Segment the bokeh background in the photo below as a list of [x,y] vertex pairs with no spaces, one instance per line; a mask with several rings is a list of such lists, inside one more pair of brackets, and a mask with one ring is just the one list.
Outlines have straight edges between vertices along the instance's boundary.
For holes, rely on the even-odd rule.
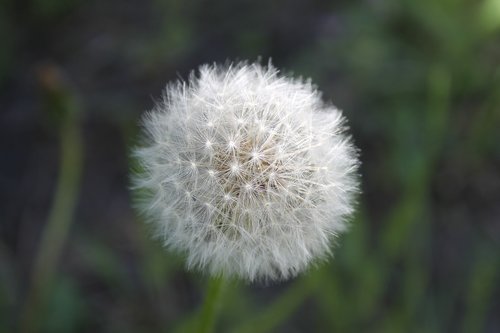
[[216,332],[500,332],[500,0],[231,1],[133,0],[2,0],[0,6],[0,332],[181,332],[193,329],[204,296],[207,276],[184,270],[182,256],[165,252],[160,243],[151,239],[148,228],[133,211],[128,186],[129,150],[137,138],[139,116],[154,105],[168,81],[187,77],[191,69],[203,63],[242,59],[271,61],[285,73],[312,78],[328,99],[346,113],[356,145],[361,149],[362,196],[350,232],[342,237],[332,260],[291,281],[267,286],[231,282],[222,294]]

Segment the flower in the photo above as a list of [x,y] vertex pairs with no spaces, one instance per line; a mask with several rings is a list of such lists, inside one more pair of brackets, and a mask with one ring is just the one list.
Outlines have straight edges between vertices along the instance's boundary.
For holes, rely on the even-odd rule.
[[357,153],[346,131],[345,120],[339,110],[322,102],[320,94],[310,82],[283,76],[270,64],[266,67],[257,64],[240,63],[226,66],[202,65],[198,74],[192,73],[188,82],[179,82],[167,85],[162,102],[143,116],[144,144],[134,149],[134,155],[140,163],[140,170],[133,177],[134,188],[143,195],[137,205],[155,226],[156,235],[161,237],[167,247],[187,254],[187,267],[207,270],[213,275],[237,276],[248,281],[286,279],[294,276],[330,253],[332,243],[337,235],[346,230],[346,220],[353,211],[353,198],[358,189],[357,174],[358,162]]

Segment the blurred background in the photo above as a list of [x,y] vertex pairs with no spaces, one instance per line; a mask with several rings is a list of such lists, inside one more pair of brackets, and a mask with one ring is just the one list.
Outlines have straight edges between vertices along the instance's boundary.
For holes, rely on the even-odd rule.
[[149,229],[133,211],[128,189],[129,151],[137,137],[140,114],[152,108],[168,81],[187,77],[190,71],[202,63],[261,58],[265,64],[269,57],[282,72],[311,78],[334,104],[344,111],[361,154],[362,193],[350,232],[341,238],[334,259],[289,282],[265,286],[230,283],[223,292],[216,332],[500,332],[500,0],[231,1],[131,0],[1,0],[0,11],[0,332],[181,332],[191,330],[203,299],[207,276],[184,270],[182,257],[163,250],[159,242],[150,239]]

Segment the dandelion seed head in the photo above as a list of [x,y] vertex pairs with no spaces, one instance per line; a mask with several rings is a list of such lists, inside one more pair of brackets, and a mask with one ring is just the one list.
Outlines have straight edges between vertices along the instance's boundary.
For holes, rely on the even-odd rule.
[[186,253],[188,267],[204,270],[214,275],[237,276],[248,281],[288,279],[307,269],[311,264],[327,257],[337,236],[346,230],[347,220],[353,211],[353,198],[358,190],[357,172],[358,162],[356,151],[346,130],[344,117],[338,109],[322,101],[320,93],[308,82],[283,76],[271,64],[266,67],[257,64],[239,63],[229,66],[205,65],[190,76],[188,83],[178,82],[167,86],[162,102],[144,116],[144,144],[133,151],[142,168],[133,177],[134,188],[143,195],[137,205],[154,225],[157,234],[168,248]]

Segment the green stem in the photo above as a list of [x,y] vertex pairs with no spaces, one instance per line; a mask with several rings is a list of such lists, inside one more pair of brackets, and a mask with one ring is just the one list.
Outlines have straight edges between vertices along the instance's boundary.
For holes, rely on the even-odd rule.
[[306,298],[315,287],[315,280],[311,277],[301,277],[290,286],[287,289],[283,294],[268,306],[262,310],[259,314],[244,323],[239,327],[230,331],[234,333],[261,333],[277,331],[278,326],[287,320],[290,316],[295,311],[301,306]]
[[215,277],[210,279],[207,289],[207,293],[201,311],[199,319],[199,326],[197,332],[202,333],[209,333],[213,331],[215,325],[215,321],[219,304],[222,289],[224,281],[223,277]]
[[[53,202],[46,227],[43,231],[38,253],[34,263],[30,290],[27,296],[23,315],[21,319],[21,332],[34,332],[40,329],[41,311],[45,306],[60,255],[68,234],[78,194],[82,170],[83,151],[80,132],[77,119],[74,110],[67,110],[67,114],[60,128],[61,148],[60,172]],[[67,108],[74,108],[74,105],[66,105]]]

